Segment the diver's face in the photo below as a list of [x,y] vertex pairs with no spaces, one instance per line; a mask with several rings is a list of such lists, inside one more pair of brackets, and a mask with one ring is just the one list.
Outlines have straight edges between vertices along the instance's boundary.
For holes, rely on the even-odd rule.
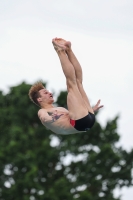
[[49,103],[47,104],[51,103],[55,102],[54,101],[52,93],[47,90],[44,88],[45,89],[41,89],[39,92],[40,96],[38,99],[39,102],[41,103],[41,102],[45,103]]

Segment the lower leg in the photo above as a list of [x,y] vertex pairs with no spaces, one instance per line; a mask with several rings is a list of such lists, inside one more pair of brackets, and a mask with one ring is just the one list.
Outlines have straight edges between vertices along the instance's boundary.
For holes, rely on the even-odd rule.
[[75,70],[76,78],[76,79],[82,83],[83,79],[82,70],[81,66],[78,60],[73,52],[71,48],[68,48],[66,51],[67,54],[69,59],[73,66]]
[[69,60],[67,54],[66,56],[66,52],[62,49],[57,47],[55,49],[58,55],[62,68],[65,76],[67,80],[70,80],[76,83],[76,79],[75,72],[74,68],[72,64]]
[[69,59],[69,60],[73,66],[75,70],[76,78],[76,79],[82,83],[82,69],[80,64],[73,52],[71,48],[71,43],[68,41],[63,40],[65,39],[60,38],[56,38],[54,39],[53,40],[53,45],[57,46],[55,48],[55,49],[57,48],[65,50],[67,55]]

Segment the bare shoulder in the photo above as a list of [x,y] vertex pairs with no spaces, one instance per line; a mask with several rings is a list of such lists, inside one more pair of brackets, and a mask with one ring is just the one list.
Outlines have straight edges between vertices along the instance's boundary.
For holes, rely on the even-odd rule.
[[40,109],[38,112],[38,117],[41,118],[39,117],[43,116],[47,114],[47,111],[44,109]]

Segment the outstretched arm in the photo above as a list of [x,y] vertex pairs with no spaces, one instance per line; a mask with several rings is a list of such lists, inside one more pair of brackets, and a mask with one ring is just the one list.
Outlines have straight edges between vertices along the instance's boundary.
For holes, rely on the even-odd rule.
[[99,109],[103,107],[103,105],[100,105],[100,101],[102,100],[98,100],[98,101],[94,107],[93,108],[94,113],[95,112],[99,110]]

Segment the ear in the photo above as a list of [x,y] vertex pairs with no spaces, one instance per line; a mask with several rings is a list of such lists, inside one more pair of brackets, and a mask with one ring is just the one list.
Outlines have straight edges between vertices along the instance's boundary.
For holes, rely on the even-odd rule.
[[38,99],[37,97],[37,101],[40,103],[42,101],[40,96]]

